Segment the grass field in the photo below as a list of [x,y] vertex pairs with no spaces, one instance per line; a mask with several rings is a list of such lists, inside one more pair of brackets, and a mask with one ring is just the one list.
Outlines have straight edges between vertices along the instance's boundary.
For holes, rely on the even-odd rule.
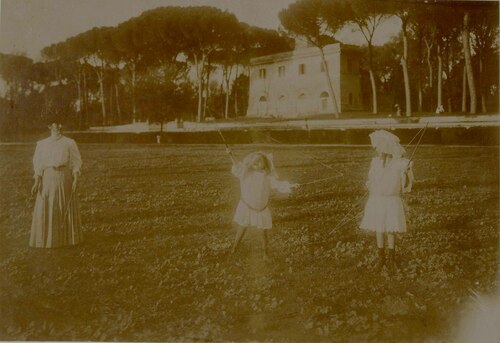
[[[343,174],[332,180],[304,186],[287,197],[275,195],[271,204],[275,226],[270,234],[270,260],[263,261],[259,236],[251,232],[235,255],[228,254],[234,234],[230,222],[239,194],[238,181],[230,175],[230,162],[221,146],[80,145],[84,167],[78,194],[84,223],[85,243],[78,247],[44,250],[28,248],[32,206],[25,204],[32,182],[31,161],[34,145],[0,145],[1,226],[0,231],[0,340],[243,341],[452,341],[457,323],[473,291],[489,293],[497,289],[499,197],[498,148],[420,147],[415,156],[416,183],[413,192],[405,197],[409,212],[409,232],[398,239],[400,270],[393,275],[375,272],[375,237],[357,229],[356,218],[342,227],[335,226],[365,193],[364,184],[372,152],[364,147],[264,146],[258,147],[274,153],[276,166],[282,179],[302,183],[337,175],[317,162],[312,156]],[[257,147],[235,146],[235,154],[240,157]]]

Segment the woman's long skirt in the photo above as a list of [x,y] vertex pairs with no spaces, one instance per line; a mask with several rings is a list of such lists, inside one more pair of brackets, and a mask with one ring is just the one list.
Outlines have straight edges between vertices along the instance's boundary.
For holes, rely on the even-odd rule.
[[37,194],[34,210],[29,244],[31,247],[50,248],[74,245],[82,242],[83,238],[76,194],[72,196],[71,188],[72,186],[72,177],[71,172],[67,167],[62,170],[57,170],[53,168],[46,168],[43,174],[41,188]]

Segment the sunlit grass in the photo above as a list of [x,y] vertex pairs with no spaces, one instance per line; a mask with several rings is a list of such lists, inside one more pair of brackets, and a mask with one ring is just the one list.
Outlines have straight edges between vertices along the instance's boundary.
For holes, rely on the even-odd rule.
[[[273,154],[280,178],[302,183],[332,176],[332,171],[313,160],[311,155],[341,172],[344,176],[302,187],[289,196],[275,196],[271,203],[274,225],[271,235],[271,259],[264,262],[258,235],[251,231],[235,255],[228,254],[233,235],[230,222],[239,194],[238,181],[230,175],[230,162],[222,146],[159,146],[81,145],[84,166],[79,193],[85,232],[85,243],[79,247],[48,250],[36,250],[27,248],[32,210],[25,204],[32,181],[31,161],[34,145],[0,146],[1,225],[0,230],[0,340],[116,340],[135,341],[195,340],[356,341],[422,341],[426,339],[449,339],[472,289],[482,292],[493,292],[498,258],[498,223],[499,205],[498,150],[491,148],[420,147],[415,156],[415,172],[417,179],[413,192],[405,198],[409,211],[409,232],[399,240],[400,271],[392,275],[375,273],[375,237],[358,230],[354,220],[341,227],[336,225],[365,192],[364,183],[372,151],[366,148],[259,146]],[[249,146],[235,146],[235,154],[240,157],[254,149]],[[355,216],[362,210],[361,206],[352,211]]]

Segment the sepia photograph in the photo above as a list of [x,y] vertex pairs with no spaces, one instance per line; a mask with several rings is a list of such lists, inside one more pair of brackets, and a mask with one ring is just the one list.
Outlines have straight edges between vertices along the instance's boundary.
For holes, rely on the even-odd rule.
[[0,0],[0,341],[161,342],[405,342],[500,343],[500,115],[499,2],[439,0]]

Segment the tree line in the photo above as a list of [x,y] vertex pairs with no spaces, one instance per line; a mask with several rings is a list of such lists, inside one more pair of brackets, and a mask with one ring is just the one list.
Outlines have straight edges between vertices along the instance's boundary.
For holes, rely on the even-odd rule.
[[[2,99],[3,127],[15,128],[28,127],[49,113],[58,113],[71,117],[69,121],[74,128],[84,128],[90,125],[113,125],[147,120],[161,122],[195,113],[195,117],[199,122],[206,116],[216,116],[228,117],[230,113],[242,115],[247,110],[244,95],[248,90],[248,77],[240,73],[247,67],[252,57],[287,51],[292,48],[292,40],[275,31],[252,26],[238,21],[234,15],[216,8],[200,6],[196,7],[163,7],[148,11],[116,26],[94,28],[59,43],[48,46],[42,50],[43,61],[35,63],[25,56],[0,54],[0,74],[7,84],[7,92]],[[222,83],[210,77],[220,69]],[[215,94],[212,104],[208,103],[211,94]],[[234,108],[229,101],[231,95],[234,102]]]
[[[92,125],[113,125],[147,120],[161,122],[180,117],[202,120],[208,116],[224,117],[245,115],[248,98],[248,66],[251,58],[291,50],[294,36],[305,37],[310,44],[317,47],[325,63],[323,48],[337,38],[338,33],[347,27],[359,31],[365,39],[364,56],[361,72],[363,102],[374,113],[394,110],[394,104],[400,104],[408,117],[416,112],[432,112],[439,108],[449,112],[466,112],[473,114],[497,110],[498,86],[498,2],[435,2],[352,0],[298,0],[280,12],[279,17],[283,30],[277,31],[258,28],[241,22],[232,14],[213,7],[162,7],[145,12],[114,27],[94,28],[43,49],[40,63],[19,55],[0,54],[0,75],[7,83],[7,91],[0,100],[3,130],[21,130],[39,125],[39,120],[50,113],[64,114],[72,127],[82,129]],[[401,21],[401,33],[382,46],[375,46],[372,40],[384,21],[396,17]],[[323,64],[335,116],[339,117],[338,108],[327,63]]]
[[[444,111],[446,106],[448,112],[458,111],[456,100],[461,92],[461,103],[460,111],[474,114],[478,113],[478,98],[481,112],[487,112],[487,100],[498,98],[498,2],[438,1],[318,0],[298,0],[279,13],[281,23],[289,34],[303,36],[312,45],[317,47],[324,61],[323,47],[348,25],[362,34],[366,43],[364,65],[365,79],[364,86],[365,90],[368,76],[371,94],[365,94],[364,99],[371,99],[369,106],[375,115],[379,109],[379,94],[392,93],[393,102],[403,104],[407,117],[413,114],[413,104],[417,105],[417,112],[439,110]],[[397,17],[402,25],[400,34],[382,47],[374,47],[373,38],[382,23],[391,17]],[[331,84],[330,75],[325,62],[326,76],[332,98],[334,111],[338,118],[336,99]],[[460,74],[463,81],[462,91],[457,92],[455,85],[460,83]],[[404,89],[404,98],[397,92]],[[413,100],[416,94],[417,100]],[[388,106],[384,104],[386,111]]]

